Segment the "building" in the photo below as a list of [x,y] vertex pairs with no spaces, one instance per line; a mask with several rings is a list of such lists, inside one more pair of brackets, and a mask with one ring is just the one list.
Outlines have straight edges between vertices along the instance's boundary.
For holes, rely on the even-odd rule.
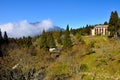
[[108,25],[98,25],[96,26],[91,30],[91,34],[94,35],[108,35],[109,34],[108,29]]

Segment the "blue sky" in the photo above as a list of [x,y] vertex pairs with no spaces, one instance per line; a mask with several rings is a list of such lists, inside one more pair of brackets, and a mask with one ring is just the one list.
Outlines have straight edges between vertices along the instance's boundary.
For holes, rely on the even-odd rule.
[[51,20],[55,26],[56,25],[59,26],[63,28],[66,28],[67,23],[68,24],[73,28],[78,28],[87,24],[93,25],[94,24],[104,23],[104,21],[108,21],[111,13],[111,11],[115,11],[116,10],[120,15],[120,0],[0,0],[0,24],[12,22],[18,22],[24,20],[26,20],[31,23],[34,22],[41,21],[47,19]]

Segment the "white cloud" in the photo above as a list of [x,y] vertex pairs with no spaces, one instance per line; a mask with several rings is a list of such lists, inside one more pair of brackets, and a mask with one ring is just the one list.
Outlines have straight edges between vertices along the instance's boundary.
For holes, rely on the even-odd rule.
[[43,30],[43,28],[46,32],[48,29],[55,27],[54,26],[51,20],[44,20],[38,23],[31,24],[25,20],[22,21],[17,23],[10,23],[0,24],[0,28],[2,32],[7,31],[8,36],[11,37],[17,38],[25,36],[34,36],[40,34]]

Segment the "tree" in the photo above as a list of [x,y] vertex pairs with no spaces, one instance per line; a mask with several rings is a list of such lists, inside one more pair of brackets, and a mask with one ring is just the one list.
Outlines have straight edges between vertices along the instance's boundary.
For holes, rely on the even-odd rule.
[[57,42],[60,44],[62,44],[62,37],[61,39],[62,35],[62,30],[60,30],[58,36]]
[[106,21],[105,20],[104,25],[108,25],[108,22]]
[[117,25],[119,29],[118,28],[118,33],[120,36],[120,17],[117,23]]
[[67,25],[64,37],[63,46],[64,49],[69,48],[72,46],[72,42],[70,36],[69,25]]
[[91,33],[91,26],[87,25],[86,26],[84,29],[85,36],[86,35],[90,35]]
[[47,38],[45,32],[45,30],[43,30],[42,35],[40,37],[40,48],[44,48],[46,50],[48,46],[47,45]]
[[119,28],[118,23],[119,19],[117,11],[113,12],[111,12],[111,15],[109,21],[108,31],[110,31],[110,35],[113,36],[117,34],[119,29],[120,29],[120,26]]
[[51,32],[49,32],[47,36],[47,46],[50,48],[55,48],[56,46],[53,36]]
[[72,29],[71,27],[70,32],[71,34],[75,35],[76,33],[75,29]]
[[25,46],[29,48],[32,44],[32,39],[29,35],[25,40],[25,44],[27,44]]
[[7,44],[8,44],[8,36],[6,30],[4,33],[4,43]]
[[84,44],[85,43],[80,33],[80,32],[76,34],[76,38],[79,44],[80,43]]
[[3,43],[3,39],[1,29],[0,32],[0,48],[2,44]]

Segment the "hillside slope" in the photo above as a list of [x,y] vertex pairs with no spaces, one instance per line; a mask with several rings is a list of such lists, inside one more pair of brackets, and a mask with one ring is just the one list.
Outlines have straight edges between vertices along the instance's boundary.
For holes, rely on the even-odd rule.
[[[78,41],[76,36],[72,36],[71,38],[73,43],[75,43],[71,48],[59,51],[60,52],[51,52],[45,51],[41,49],[38,47],[22,48],[11,50],[9,56],[4,57],[4,59],[0,58],[1,63],[0,70],[1,75],[5,72],[7,72],[3,74],[8,74],[9,77],[9,71],[11,72],[12,70],[13,74],[12,74],[14,78],[16,77],[20,79],[21,79],[21,76],[25,78],[23,80],[27,79],[29,76],[32,80],[32,78],[35,80],[41,79],[39,80],[82,80],[80,79],[87,80],[111,80],[120,79],[120,53],[120,41],[119,41],[116,39],[110,39],[106,36],[84,36],[80,37],[82,38],[84,42],[83,43],[79,42]],[[32,43],[37,43],[34,39],[34,42]],[[35,39],[38,41],[39,39],[40,38]],[[2,79],[6,80],[6,78],[4,78]]]

